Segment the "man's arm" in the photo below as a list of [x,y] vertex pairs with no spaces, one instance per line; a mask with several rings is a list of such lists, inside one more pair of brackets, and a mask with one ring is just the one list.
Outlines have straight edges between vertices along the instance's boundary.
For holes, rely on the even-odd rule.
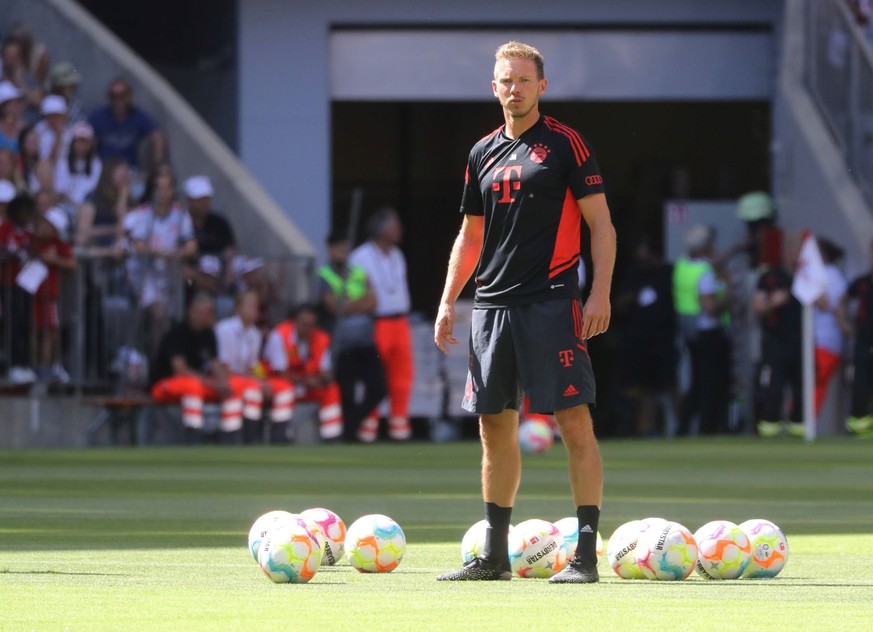
[[581,197],[577,202],[581,212],[590,230],[591,238],[591,250],[593,269],[593,280],[590,294],[584,305],[582,312],[583,322],[583,338],[588,339],[606,331],[610,323],[611,312],[610,303],[610,291],[616,254],[616,237],[605,195],[601,193]]
[[449,353],[446,344],[456,344],[459,342],[452,335],[455,317],[454,306],[455,302],[476,268],[481,252],[484,234],[484,216],[465,215],[460,231],[454,243],[450,256],[446,281],[434,328],[434,342],[442,352]]

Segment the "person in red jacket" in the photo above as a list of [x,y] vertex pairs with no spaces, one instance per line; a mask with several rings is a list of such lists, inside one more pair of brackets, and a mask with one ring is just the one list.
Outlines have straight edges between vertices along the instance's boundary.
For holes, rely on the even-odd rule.
[[343,432],[343,420],[340,391],[332,372],[330,334],[316,326],[317,314],[314,306],[304,305],[297,308],[289,319],[276,326],[269,335],[263,355],[268,371],[270,386],[273,392],[279,392],[289,380],[295,385],[295,401],[315,401],[319,404],[320,435],[323,440],[334,440],[340,438]]
[[36,376],[31,367],[31,332],[33,295],[20,286],[16,281],[31,253],[33,234],[33,223],[36,217],[36,205],[34,199],[26,194],[19,194],[8,202],[6,219],[0,222],[0,310],[3,325],[2,330],[5,334],[2,341],[9,359],[8,378],[15,383],[30,383],[36,381]]
[[66,232],[69,221],[65,212],[54,206],[44,213],[36,223],[35,236],[35,248],[38,257],[47,268],[47,275],[35,293],[33,309],[34,347],[37,361],[37,374],[41,377],[64,383],[69,382],[69,376],[60,361],[60,321],[58,306],[62,273],[75,271],[77,265],[71,247],[60,236]]

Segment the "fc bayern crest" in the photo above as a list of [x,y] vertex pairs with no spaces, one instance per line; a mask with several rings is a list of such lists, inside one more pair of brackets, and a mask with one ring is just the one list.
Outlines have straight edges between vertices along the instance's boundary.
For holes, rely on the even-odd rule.
[[530,159],[535,163],[542,163],[550,152],[551,151],[547,146],[538,143],[532,146],[530,150]]

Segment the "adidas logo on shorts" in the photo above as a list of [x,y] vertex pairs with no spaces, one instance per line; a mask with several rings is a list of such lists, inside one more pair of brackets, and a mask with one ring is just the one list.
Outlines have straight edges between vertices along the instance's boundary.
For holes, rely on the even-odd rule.
[[574,396],[579,395],[579,392],[574,385],[570,384],[565,390],[563,394],[566,397],[570,397]]

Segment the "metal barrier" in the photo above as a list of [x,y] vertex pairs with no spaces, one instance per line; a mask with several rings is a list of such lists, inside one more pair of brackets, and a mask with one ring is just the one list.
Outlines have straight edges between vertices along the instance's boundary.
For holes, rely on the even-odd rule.
[[806,0],[807,56],[805,62],[805,83],[842,152],[847,167],[863,191],[868,201],[873,205],[873,54],[870,46],[843,0]]
[[[235,294],[244,289],[255,289],[262,297],[264,321],[272,325],[284,319],[292,306],[312,300],[314,293],[315,259],[301,256],[269,257],[238,256],[225,276],[217,277],[214,270],[194,262],[136,256],[108,256],[104,251],[100,254],[86,250],[76,252],[78,266],[75,273],[62,278],[58,302],[60,359],[69,375],[69,386],[76,390],[115,390],[145,382],[148,359],[152,358],[162,335],[173,321],[182,318],[186,300],[200,290],[215,296],[217,317],[222,318],[232,314]],[[12,363],[10,351],[32,327],[22,327],[21,304],[34,302],[9,285],[0,286],[0,299],[4,308],[0,321],[0,358],[3,366],[0,376],[5,378]],[[31,348],[31,367],[36,368],[35,349]],[[11,308],[19,308],[15,318]]]

